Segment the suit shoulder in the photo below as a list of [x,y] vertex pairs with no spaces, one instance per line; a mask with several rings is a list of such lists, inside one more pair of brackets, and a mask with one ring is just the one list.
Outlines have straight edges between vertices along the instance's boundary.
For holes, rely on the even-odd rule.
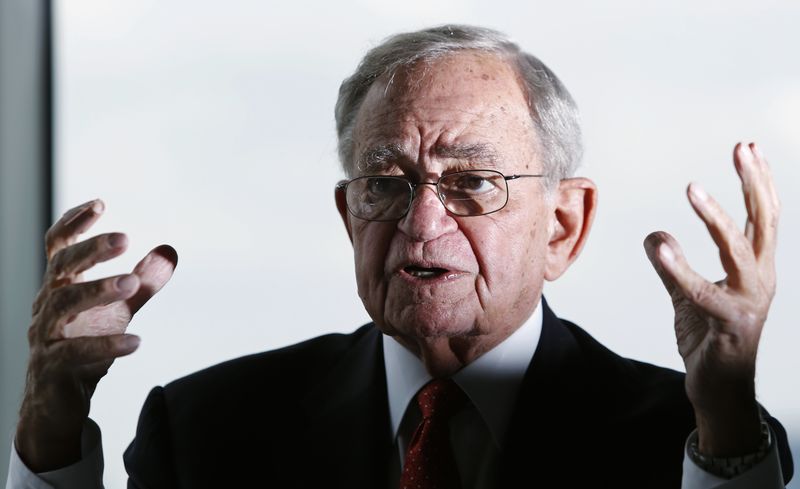
[[675,370],[620,356],[604,346],[583,329],[571,322],[561,320],[577,343],[582,359],[583,370],[590,371],[598,393],[602,392],[622,402],[614,408],[629,412],[638,409],[663,412],[682,413],[687,420],[693,417],[691,407],[685,392],[685,374]]
[[279,392],[298,386],[308,385],[323,372],[333,367],[348,351],[361,342],[367,341],[378,332],[371,322],[348,334],[340,333],[327,334],[274,350],[249,355],[222,362],[178,379],[166,385],[164,389],[168,402],[187,397],[195,401],[200,396],[249,396],[266,391]]
[[598,341],[587,332],[572,322],[561,319],[561,321],[572,335],[587,360],[604,368],[614,370],[621,376],[630,377],[632,381],[659,382],[683,382],[685,374],[681,372],[668,368],[655,365],[645,362],[624,357],[612,351]]

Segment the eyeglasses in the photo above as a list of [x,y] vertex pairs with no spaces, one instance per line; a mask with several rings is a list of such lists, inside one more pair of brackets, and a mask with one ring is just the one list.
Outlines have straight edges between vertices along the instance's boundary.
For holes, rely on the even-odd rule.
[[523,174],[506,176],[495,170],[468,170],[443,175],[435,182],[412,182],[405,177],[393,176],[363,176],[337,184],[337,189],[344,190],[348,211],[357,218],[373,221],[388,221],[400,219],[408,213],[418,187],[422,185],[430,185],[435,187],[438,198],[449,212],[458,216],[479,216],[496,212],[504,208],[508,201],[508,181],[522,178],[546,176],[539,174]]

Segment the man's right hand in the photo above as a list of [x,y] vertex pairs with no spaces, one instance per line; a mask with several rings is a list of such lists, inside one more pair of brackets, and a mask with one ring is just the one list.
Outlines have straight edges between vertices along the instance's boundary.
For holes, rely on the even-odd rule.
[[133,273],[86,282],[82,281],[82,273],[97,264],[121,255],[127,247],[126,235],[118,233],[102,234],[77,243],[77,237],[89,229],[105,210],[102,201],[94,200],[68,211],[47,231],[45,245],[48,262],[42,286],[33,304],[32,321],[28,333],[30,352],[26,384],[16,435],[16,449],[28,468],[37,473],[65,467],[81,459],[81,430],[88,417],[91,397],[99,380],[105,375],[115,358],[132,353],[139,346],[139,337],[124,333],[132,317],[170,278],[177,263],[177,253],[168,244],[157,247],[135,266]]

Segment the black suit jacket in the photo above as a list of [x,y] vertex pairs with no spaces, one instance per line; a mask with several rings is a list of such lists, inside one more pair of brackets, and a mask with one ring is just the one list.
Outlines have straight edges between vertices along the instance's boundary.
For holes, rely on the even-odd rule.
[[[130,488],[216,488],[239,487],[303,488],[386,488],[393,453],[380,331],[371,323],[350,334],[325,335],[287,348],[241,358],[217,365],[153,390],[144,404],[135,438],[124,455]],[[527,370],[502,452],[497,487],[656,488],[680,488],[684,444],[694,425],[693,412],[685,394],[682,373],[619,357],[574,324],[558,319],[543,301],[543,324],[539,345]],[[793,469],[785,431],[778,421],[766,415],[777,437],[784,477],[788,483]]]

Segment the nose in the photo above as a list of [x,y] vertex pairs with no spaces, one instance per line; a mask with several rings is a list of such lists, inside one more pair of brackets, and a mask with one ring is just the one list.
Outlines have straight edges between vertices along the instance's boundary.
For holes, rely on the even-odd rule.
[[418,184],[415,190],[415,195],[408,213],[398,222],[398,229],[415,241],[430,241],[457,229],[457,224],[455,220],[447,211],[437,195],[435,185],[423,184]]

